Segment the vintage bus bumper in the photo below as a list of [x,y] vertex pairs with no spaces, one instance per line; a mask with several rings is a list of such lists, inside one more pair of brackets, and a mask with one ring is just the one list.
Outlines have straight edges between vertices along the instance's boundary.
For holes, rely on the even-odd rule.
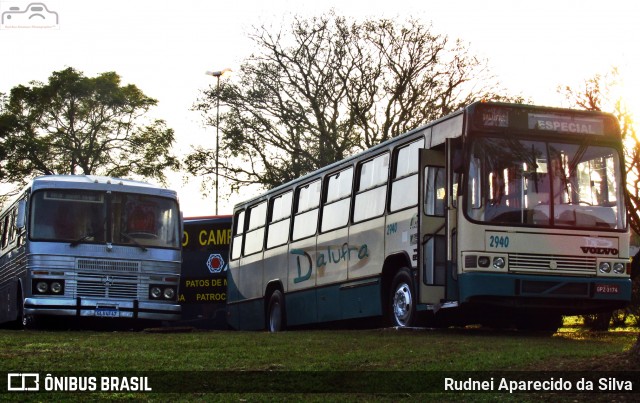
[[589,313],[619,309],[624,307],[630,302],[632,291],[632,284],[630,278],[616,278],[594,277],[589,278],[485,273],[465,273],[459,275],[459,300],[462,305],[470,306],[485,305],[509,308],[536,309],[548,310],[567,315]]
[[96,317],[130,319],[139,319],[169,321],[179,320],[181,317],[181,306],[177,304],[133,301],[104,301],[88,298],[78,298],[74,299],[66,298],[30,297],[25,299],[24,304],[24,311],[25,315],[48,315],[63,316],[86,317]]

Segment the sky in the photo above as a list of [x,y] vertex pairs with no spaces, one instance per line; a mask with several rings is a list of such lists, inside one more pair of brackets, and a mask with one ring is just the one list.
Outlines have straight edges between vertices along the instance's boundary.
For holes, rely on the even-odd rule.
[[[506,0],[437,0],[328,0],[315,2],[283,0],[238,0],[231,2],[192,0],[165,2],[145,0],[0,0],[0,14],[9,12],[16,22],[25,15],[11,9],[23,11],[32,3],[44,3],[45,20],[39,28],[15,22],[11,25],[6,18],[0,28],[0,92],[8,93],[14,86],[36,80],[45,83],[52,72],[72,66],[89,77],[112,70],[120,75],[124,84],[135,84],[147,95],[160,101],[150,116],[163,119],[176,133],[175,154],[185,155],[195,146],[215,147],[215,129],[204,125],[200,114],[189,110],[204,89],[215,84],[215,78],[204,74],[208,70],[237,69],[253,49],[248,35],[256,25],[286,26],[293,16],[311,17],[324,14],[333,9],[337,14],[353,18],[389,18],[402,20],[411,17],[433,26],[433,32],[464,41],[472,53],[487,59],[492,72],[511,95],[521,95],[537,104],[556,106],[568,106],[556,90],[559,85],[578,85],[596,74],[604,74],[617,66],[622,78],[622,95],[635,115],[640,117],[640,3],[627,0],[540,0],[533,2]],[[177,191],[185,217],[213,215],[215,202],[213,190],[205,197],[200,190],[200,179],[191,177],[185,183],[183,174],[171,174],[169,187]],[[250,189],[227,198],[221,189],[219,204],[219,214],[231,214],[234,204],[255,195],[256,190]]]

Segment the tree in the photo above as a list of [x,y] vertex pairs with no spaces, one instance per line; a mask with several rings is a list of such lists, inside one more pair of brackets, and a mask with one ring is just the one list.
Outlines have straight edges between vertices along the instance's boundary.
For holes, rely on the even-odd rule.
[[174,132],[161,120],[146,121],[144,116],[157,101],[145,95],[134,85],[122,86],[118,75],[114,72],[103,73],[94,78],[86,77],[72,67],[52,73],[46,84],[33,81],[28,86],[18,85],[11,90],[9,96],[0,102],[0,153],[5,155],[0,166],[0,180],[4,183],[20,184],[37,175],[63,174],[91,174],[121,177],[133,175],[165,181],[164,169],[178,169],[179,161],[169,153],[174,140]]
[[[611,111],[617,118],[620,124],[624,145],[627,185],[625,193],[627,209],[627,215],[630,227],[636,234],[640,234],[640,174],[640,145],[633,122],[633,116],[626,106],[622,98],[615,95],[614,90],[620,83],[619,72],[615,68],[610,72],[604,75],[598,74],[584,82],[583,87],[564,86],[558,89],[573,106],[587,110],[600,111],[604,109]],[[632,276],[636,298],[638,293],[638,283],[640,279],[638,275],[639,262],[640,256],[635,255]],[[611,315],[598,315],[595,319],[595,325],[607,329]],[[640,334],[630,353],[635,355],[636,359],[640,359]]]
[[[495,90],[497,84],[488,71],[486,63],[473,56],[459,40],[453,43],[446,36],[434,34],[430,28],[413,19],[400,24],[386,19],[357,22],[331,14],[309,19],[294,18],[288,30],[275,32],[264,26],[255,29],[251,36],[257,51],[245,60],[232,82],[227,81],[204,92],[193,108],[202,112],[208,125],[216,126],[216,103],[219,98],[226,110],[220,117],[220,129],[222,133],[220,171],[231,183],[233,191],[246,184],[256,184],[270,188],[327,165],[447,114],[477,99],[500,99]],[[194,175],[206,175],[215,172],[215,150],[197,148],[186,160],[187,169]]]

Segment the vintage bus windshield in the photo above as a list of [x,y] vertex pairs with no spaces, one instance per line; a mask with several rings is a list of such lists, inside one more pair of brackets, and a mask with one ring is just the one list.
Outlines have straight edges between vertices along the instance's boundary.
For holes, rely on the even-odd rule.
[[504,138],[481,137],[476,139],[471,148],[467,185],[468,197],[466,207],[467,215],[473,220],[494,224],[554,227],[574,227],[621,230],[626,228],[620,157],[618,151],[613,147],[591,144],[586,141],[574,143],[565,143]]
[[30,222],[30,237],[34,240],[68,242],[72,246],[82,243],[108,243],[143,247],[180,248],[179,213],[177,203],[171,199],[147,195],[123,193],[114,193],[108,194],[104,192],[60,189],[40,191],[34,194]]

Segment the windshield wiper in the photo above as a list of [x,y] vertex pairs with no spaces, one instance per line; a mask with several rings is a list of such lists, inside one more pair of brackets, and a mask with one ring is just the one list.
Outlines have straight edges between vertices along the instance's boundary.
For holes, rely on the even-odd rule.
[[72,241],[69,245],[70,247],[74,247],[79,245],[81,243],[94,237],[94,234],[92,233],[90,234],[84,235],[84,236],[76,240]]
[[147,248],[139,243],[136,239],[127,233],[125,232],[120,232],[120,236],[121,235],[128,239],[132,243],[136,246],[140,248],[142,250],[146,252],[147,250]]

